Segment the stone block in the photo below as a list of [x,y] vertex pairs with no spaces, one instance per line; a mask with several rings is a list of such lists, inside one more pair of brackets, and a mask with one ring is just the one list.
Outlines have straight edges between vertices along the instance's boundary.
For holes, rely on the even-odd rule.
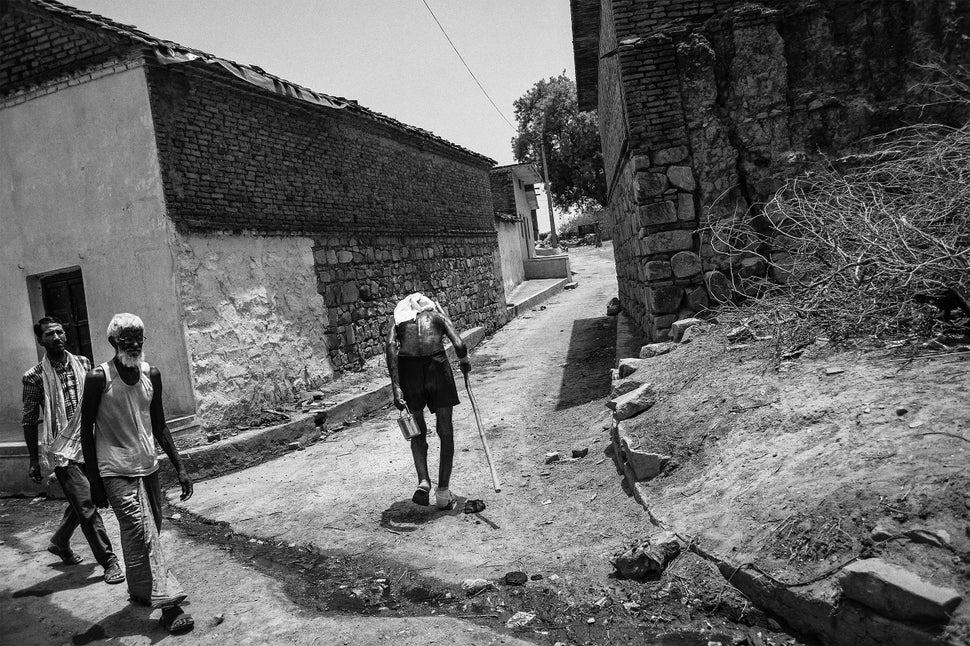
[[643,359],[647,359],[668,353],[676,347],[676,343],[668,342],[663,342],[661,343],[653,343],[642,346],[639,353],[639,358]]
[[645,383],[646,383],[646,375],[644,371],[638,371],[624,378],[613,381],[611,386],[610,399],[614,399],[627,393],[631,392]]
[[686,166],[672,166],[667,169],[667,177],[672,185],[682,191],[691,192],[695,191],[695,183],[691,168]]
[[341,290],[341,303],[354,303],[358,298],[359,294],[359,290],[356,284],[349,282],[342,285]]
[[839,580],[844,596],[865,605],[883,616],[904,621],[946,623],[952,613],[962,601],[961,595],[954,589],[936,585],[903,568],[887,563],[881,559],[873,558],[857,561],[843,568]]
[[639,172],[650,168],[651,166],[650,158],[646,155],[634,155],[632,159],[634,170]]
[[660,577],[669,563],[681,553],[680,543],[673,533],[668,532],[650,539],[618,555],[613,562],[614,567],[621,578],[640,581],[654,581]]
[[649,255],[664,253],[673,253],[684,250],[690,250],[693,245],[693,237],[691,231],[679,230],[674,231],[668,231],[642,235],[644,244],[644,252]]
[[646,270],[645,274],[646,280],[651,281],[664,280],[672,277],[672,270],[669,261],[650,261],[646,263]]
[[688,278],[700,273],[702,268],[701,259],[697,254],[689,251],[682,251],[673,255],[670,262],[672,269],[673,275],[678,278]]
[[349,251],[345,250],[341,250],[336,253],[336,258],[337,262],[342,263],[350,263],[353,259],[353,253]]
[[668,185],[666,176],[660,173],[642,172],[637,173],[636,194],[637,201],[641,203],[652,197],[661,195],[666,189]]
[[637,388],[616,398],[607,401],[607,407],[614,411],[614,418],[619,421],[631,418],[649,409],[656,403],[657,397],[656,391],[652,384],[644,383]]
[[700,318],[686,318],[674,322],[671,327],[671,333],[674,340],[679,342],[682,338],[686,330],[692,327],[704,323]]
[[676,312],[680,305],[683,295],[683,288],[678,286],[656,286],[649,288],[648,299],[648,304],[651,312],[657,314],[664,314]]
[[642,365],[642,360],[635,358],[622,358],[618,364],[618,375],[620,379],[624,378],[637,371]]
[[682,221],[692,221],[696,218],[696,214],[694,204],[694,199],[692,195],[685,193],[678,194],[677,215],[678,219]]
[[688,157],[688,150],[686,146],[676,146],[653,152],[651,156],[654,166],[664,166],[682,161]]
[[677,221],[677,211],[673,202],[669,200],[657,203],[642,205],[638,207],[638,222],[640,227],[648,227],[672,223]]
[[699,287],[687,292],[687,306],[696,313],[709,309],[709,300],[707,290],[703,287]]
[[659,476],[671,456],[636,450],[631,448],[629,438],[623,436],[621,440],[621,453],[624,464],[631,470],[634,480],[638,482],[651,479]]
[[704,274],[704,280],[706,288],[710,298],[716,303],[725,303],[729,301],[731,297],[732,291],[731,285],[726,276],[719,271],[709,271]]
[[759,256],[745,256],[740,262],[738,268],[738,275],[743,277],[764,276],[766,269],[766,264],[764,259]]

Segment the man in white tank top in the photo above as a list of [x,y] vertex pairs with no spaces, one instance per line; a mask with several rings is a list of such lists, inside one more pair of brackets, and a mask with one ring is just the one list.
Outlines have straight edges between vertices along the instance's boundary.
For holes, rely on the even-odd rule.
[[130,597],[133,602],[162,609],[160,624],[172,633],[186,632],[194,626],[193,619],[179,607],[187,596],[168,567],[159,543],[162,497],[157,473],[158,465],[155,442],[162,448],[175,468],[182,490],[181,500],[187,500],[193,494],[193,484],[181,464],[180,456],[166,425],[162,403],[162,382],[160,372],[143,360],[144,326],[140,318],[132,314],[116,314],[107,329],[108,339],[115,351],[114,358],[90,371],[86,378],[81,407],[81,440],[93,502],[99,508],[107,507],[109,501],[119,523]]

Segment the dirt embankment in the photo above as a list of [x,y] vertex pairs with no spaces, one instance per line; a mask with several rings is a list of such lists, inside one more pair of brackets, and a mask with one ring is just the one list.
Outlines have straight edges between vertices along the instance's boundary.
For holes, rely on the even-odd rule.
[[[715,325],[667,354],[646,360],[640,369],[657,390],[656,405],[622,424],[618,431],[637,449],[671,456],[661,477],[636,484],[638,497],[656,521],[742,570],[768,575],[784,589],[818,578],[813,594],[837,596],[833,575],[851,559],[876,556],[907,569],[936,584],[954,588],[965,597],[970,590],[970,463],[967,458],[970,439],[970,352],[908,359],[900,350],[838,351],[818,341],[796,358],[778,362],[771,339],[731,342],[727,338],[728,325]],[[963,603],[939,635],[960,644],[970,638],[970,604]]]

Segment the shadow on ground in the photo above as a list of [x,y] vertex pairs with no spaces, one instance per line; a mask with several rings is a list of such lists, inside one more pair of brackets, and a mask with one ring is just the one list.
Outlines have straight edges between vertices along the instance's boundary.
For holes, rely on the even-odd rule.
[[617,317],[604,316],[595,318],[577,319],[573,324],[556,410],[561,410],[584,404],[608,395],[611,383],[609,371],[614,367],[616,359],[615,352],[617,328]]

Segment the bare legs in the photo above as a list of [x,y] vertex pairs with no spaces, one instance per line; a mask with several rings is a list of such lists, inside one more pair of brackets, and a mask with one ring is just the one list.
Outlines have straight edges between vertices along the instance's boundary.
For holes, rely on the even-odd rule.
[[[452,407],[444,407],[435,411],[436,421],[436,429],[441,443],[439,465],[438,488],[448,488],[452,471],[454,454],[454,443],[452,419]],[[411,412],[422,433],[411,440],[411,450],[417,474],[419,488],[430,487],[430,479],[427,458],[428,453],[427,428],[423,410]]]

